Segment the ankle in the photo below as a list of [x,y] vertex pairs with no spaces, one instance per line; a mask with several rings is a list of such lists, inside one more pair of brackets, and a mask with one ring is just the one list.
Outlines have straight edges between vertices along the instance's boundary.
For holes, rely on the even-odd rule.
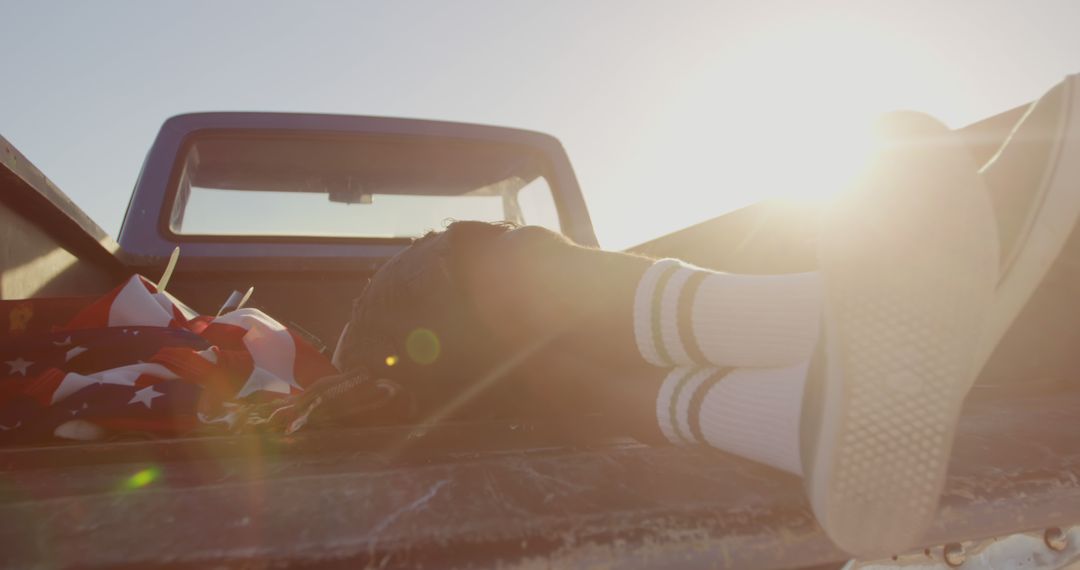
[[819,273],[756,276],[716,273],[671,259],[656,262],[643,275],[636,290],[634,305],[634,327],[637,346],[642,357],[651,364],[664,367],[674,366],[784,367],[808,359],[817,338],[823,292],[823,286]]

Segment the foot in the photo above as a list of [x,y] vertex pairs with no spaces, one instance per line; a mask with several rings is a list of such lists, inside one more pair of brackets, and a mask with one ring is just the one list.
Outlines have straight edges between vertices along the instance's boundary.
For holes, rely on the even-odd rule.
[[881,123],[886,142],[860,181],[826,214],[819,244],[819,260],[826,286],[823,347],[804,399],[802,456],[810,501],[818,521],[837,546],[861,556],[891,555],[916,545],[935,515],[961,404],[976,375],[975,359],[984,317],[991,301],[997,276],[998,244],[993,213],[980,177],[965,148],[937,121],[925,115],[903,112]]
[[[1067,78],[1033,104],[997,154],[982,170],[996,212],[1001,240],[1001,274],[977,358],[980,366],[985,363],[1060,256],[1080,217],[1080,75],[1075,75]],[[1072,291],[1067,291],[1062,296],[1072,298]],[[1048,324],[1041,320],[1040,328]]]

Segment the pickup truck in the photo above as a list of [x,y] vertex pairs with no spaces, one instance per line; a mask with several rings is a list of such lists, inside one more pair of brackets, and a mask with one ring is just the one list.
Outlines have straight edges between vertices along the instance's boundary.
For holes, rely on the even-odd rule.
[[[797,478],[720,452],[641,445],[589,413],[571,421],[515,418],[299,432],[290,436],[225,436],[14,447],[0,450],[0,565],[7,567],[148,568],[558,567],[675,568],[1003,567],[1058,568],[1080,561],[1080,395],[1075,350],[1060,358],[1043,357],[1023,370],[1007,366],[1016,358],[995,357],[966,404],[937,521],[921,549],[885,561],[850,561],[817,528]],[[183,251],[168,290],[198,311],[212,315],[231,292],[255,286],[254,302],[272,316],[332,345],[347,320],[349,302],[379,264],[445,218],[513,221],[548,226],[585,245],[597,245],[585,202],[566,154],[557,139],[537,132],[458,123],[350,116],[266,113],[198,113],[168,119],[147,155],[117,241],[107,235],[5,139],[0,140],[0,299],[103,294],[132,273],[159,275],[177,245]],[[782,203],[761,203],[632,248],[646,254],[678,257],[719,270],[763,273],[804,270],[813,266],[812,223],[806,213]],[[1018,107],[960,130],[978,159],[989,159],[1024,111]],[[1028,309],[998,352],[1007,356],[1031,353],[1024,340],[1050,319],[1076,319],[1037,307]],[[149,468],[160,474],[153,483],[132,490],[117,483]]]

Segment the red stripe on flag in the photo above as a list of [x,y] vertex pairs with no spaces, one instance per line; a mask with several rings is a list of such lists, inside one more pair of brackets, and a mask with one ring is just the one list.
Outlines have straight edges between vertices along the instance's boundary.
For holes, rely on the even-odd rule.
[[224,350],[247,350],[244,342],[244,338],[248,331],[245,328],[229,324],[215,323],[209,323],[200,334],[206,340]]
[[82,310],[63,327],[64,330],[78,330],[82,329],[108,327],[109,322],[109,314],[114,301],[121,291],[127,285],[126,281]]
[[339,374],[338,370],[332,365],[327,357],[319,352],[309,343],[291,330],[288,330],[296,347],[294,362],[293,366],[294,378],[299,385],[306,388],[316,381],[324,377]]
[[67,373],[55,368],[51,368],[40,374],[34,379],[28,382],[25,386],[23,393],[35,400],[43,406],[47,406],[51,405],[53,396],[56,390],[60,386]]

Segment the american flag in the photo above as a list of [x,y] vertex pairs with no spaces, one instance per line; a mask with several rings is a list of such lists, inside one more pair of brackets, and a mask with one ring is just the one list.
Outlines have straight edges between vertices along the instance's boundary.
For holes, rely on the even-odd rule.
[[168,437],[204,431],[233,432],[257,422],[246,416],[252,409],[275,411],[274,402],[285,403],[315,381],[338,373],[326,357],[302,338],[257,309],[242,308],[217,317],[201,316],[141,276],[135,275],[103,297],[95,299],[58,298],[0,302],[0,363],[0,444],[45,442],[60,439],[93,440],[134,433]]

